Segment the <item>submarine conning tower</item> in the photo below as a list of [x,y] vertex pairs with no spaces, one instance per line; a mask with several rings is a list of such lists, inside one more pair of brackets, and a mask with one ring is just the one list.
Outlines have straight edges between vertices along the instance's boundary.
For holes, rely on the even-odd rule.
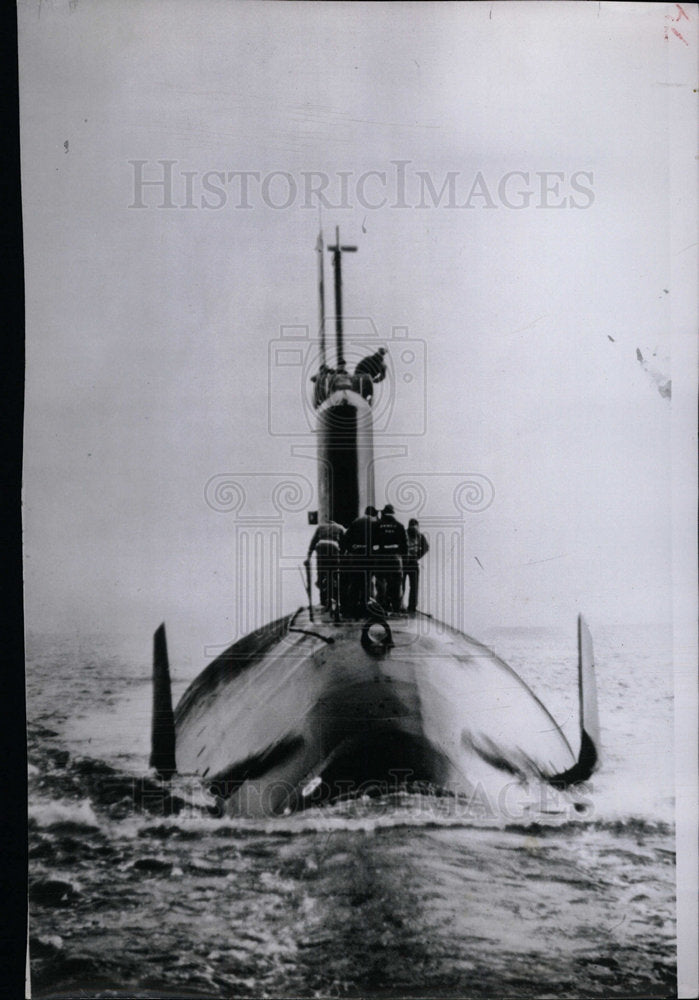
[[369,505],[374,505],[374,480],[372,418],[371,405],[358,390],[359,376],[349,376],[345,371],[326,375],[328,394],[317,409],[319,521],[332,520],[346,527]]
[[314,378],[315,390],[314,404],[317,411],[317,436],[319,521],[332,520],[346,527],[369,505],[374,505],[373,431],[371,401],[373,394],[373,381],[367,374],[348,374],[344,360],[341,253],[357,251],[355,246],[341,246],[337,226],[335,244],[326,247],[333,255],[337,362],[333,369],[326,364],[323,250],[322,233],[319,237],[320,339],[320,368]]

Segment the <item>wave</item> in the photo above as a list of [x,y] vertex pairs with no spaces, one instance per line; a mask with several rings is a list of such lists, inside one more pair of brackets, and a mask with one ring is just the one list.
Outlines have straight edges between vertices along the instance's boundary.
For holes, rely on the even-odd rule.
[[99,829],[102,823],[96,815],[89,800],[83,799],[74,801],[47,799],[30,802],[28,813],[30,827],[47,828],[70,825]]
[[102,760],[88,757],[70,757],[67,752],[54,750],[43,758],[43,766],[31,765],[29,824],[42,828],[72,824],[84,827],[101,827],[106,821],[118,823],[121,836],[159,836],[159,830],[184,839],[203,833],[226,836],[262,833],[288,836],[341,829],[370,831],[388,828],[457,828],[545,834],[555,831],[568,833],[585,829],[604,830],[614,835],[673,834],[675,825],[666,818],[629,812],[600,814],[594,810],[592,800],[571,800],[562,795],[553,797],[550,789],[539,799],[528,786],[517,786],[510,811],[499,808],[497,800],[480,788],[469,798],[446,795],[436,790],[405,788],[381,794],[349,798],[284,816],[256,819],[220,817],[215,802],[196,777],[176,776],[169,784],[149,775],[136,775],[115,767]]

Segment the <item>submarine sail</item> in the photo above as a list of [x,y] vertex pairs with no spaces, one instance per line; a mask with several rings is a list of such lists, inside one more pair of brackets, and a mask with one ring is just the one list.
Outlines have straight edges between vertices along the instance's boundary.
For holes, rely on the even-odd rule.
[[357,247],[341,245],[337,228],[335,245],[328,248],[333,254],[335,300],[336,366],[331,368],[325,362],[325,325],[324,286],[322,271],[320,281],[321,313],[321,368],[316,377],[315,401],[317,410],[319,520],[333,521],[346,527],[369,505],[374,506],[373,431],[371,407],[361,390],[369,388],[361,377],[347,373],[345,360],[342,301],[342,253],[356,251]]

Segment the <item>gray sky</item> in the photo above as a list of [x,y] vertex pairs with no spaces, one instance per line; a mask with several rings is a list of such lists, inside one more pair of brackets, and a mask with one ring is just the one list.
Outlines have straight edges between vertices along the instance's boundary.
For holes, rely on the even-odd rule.
[[[683,169],[693,169],[691,136],[681,130],[693,97],[685,85],[696,59],[696,7],[630,4],[298,4],[195,2],[19,2],[23,187],[27,289],[27,394],[25,487],[27,625],[148,633],[164,618],[186,656],[236,635],[235,517],[207,507],[204,486],[215,474],[260,472],[314,476],[312,463],[291,454],[292,438],[269,434],[268,409],[282,426],[302,411],[297,370],[269,398],[269,349],[283,325],[317,326],[317,209],[303,189],[310,171],[326,175],[325,242],[336,226],[360,251],[345,260],[345,311],[374,321],[384,343],[397,325],[424,351],[425,434],[401,438],[399,420],[415,403],[398,384],[391,444],[402,443],[408,454],[378,466],[378,503],[390,476],[407,471],[429,486],[423,519],[440,518],[448,500],[427,473],[478,473],[492,482],[496,497],[486,511],[464,517],[464,624],[468,632],[490,624],[570,624],[580,609],[597,622],[665,621],[671,615],[671,425],[675,403],[661,393],[673,359],[694,353],[696,301],[682,278],[695,250],[678,256],[694,238],[672,220],[686,212]],[[308,542],[305,508],[285,521],[285,559],[294,567]],[[161,160],[173,161],[172,202],[180,207],[160,209],[162,189],[135,190],[136,176],[162,178]],[[284,607],[302,600],[296,569],[284,573]],[[252,171],[245,209],[238,176],[226,183],[209,172]]]

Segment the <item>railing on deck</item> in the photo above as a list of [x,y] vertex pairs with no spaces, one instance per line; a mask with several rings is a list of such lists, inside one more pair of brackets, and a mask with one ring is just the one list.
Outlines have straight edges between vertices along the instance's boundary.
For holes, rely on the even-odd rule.
[[350,374],[343,370],[325,369],[321,368],[313,378],[314,386],[314,407],[318,408],[334,392],[342,390],[350,390],[356,392],[371,404],[374,391],[374,382],[368,373]]

